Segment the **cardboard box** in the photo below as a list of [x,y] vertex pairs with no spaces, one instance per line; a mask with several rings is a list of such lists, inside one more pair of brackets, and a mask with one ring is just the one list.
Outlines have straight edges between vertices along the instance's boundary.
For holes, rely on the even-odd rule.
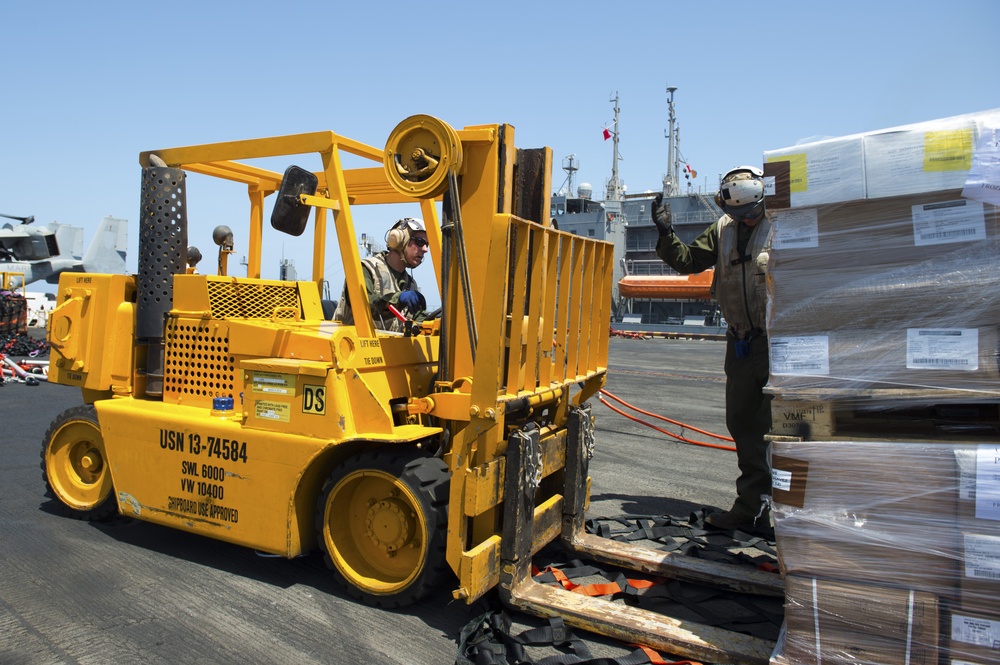
[[936,595],[910,590],[794,576],[786,576],[786,627],[784,651],[790,661],[797,663],[924,663],[934,665],[937,661],[939,634],[939,603]]
[[821,627],[877,635],[903,640],[910,634],[912,642],[937,646],[939,630],[939,601],[937,595],[914,590],[790,575],[785,578],[785,613],[788,630],[801,634],[812,633],[817,622]]
[[938,665],[938,647],[932,644],[908,643],[904,640],[894,640],[875,635],[821,628],[818,636],[805,634],[797,637],[790,630],[786,638],[784,653],[789,662],[802,665]]
[[[783,575],[842,579],[861,584],[891,584],[903,588],[908,588],[949,598],[958,598],[957,543],[953,540],[946,542],[941,550],[926,550],[925,540],[917,536],[910,547],[902,537],[881,540],[873,537],[859,539],[848,536],[838,539],[838,534],[827,531],[827,536],[782,534],[776,530],[778,560]],[[848,523],[833,521],[829,526],[834,529],[840,525],[847,532],[853,530]]]
[[830,330],[826,333],[791,331],[780,325],[773,325],[770,331],[770,388],[777,391],[796,389],[831,389],[854,391],[876,388],[899,389],[968,390],[1000,395],[1000,329],[991,327],[921,328],[906,329],[893,327],[850,330]]
[[906,442],[772,442],[773,508],[779,562],[785,575],[840,579],[909,588],[949,597],[957,595],[959,546],[955,520],[958,480],[953,444]]
[[[783,269],[834,270],[842,278],[844,269],[885,270],[927,261],[1000,235],[999,210],[993,205],[962,198],[960,189],[943,192],[773,211],[770,218],[774,227],[769,269]],[[962,261],[962,255],[956,254],[955,260]]]
[[956,444],[942,443],[886,441],[791,442],[776,441],[772,445],[771,464],[775,478],[781,472],[789,472],[791,479],[774,479],[773,501],[781,512],[791,519],[796,509],[808,510],[812,515],[845,511],[877,520],[881,515],[888,515],[888,528],[917,523],[935,528],[953,530],[957,506],[958,470],[955,454]]
[[1000,126],[1000,109],[986,111],[817,141],[764,152],[766,200],[769,210],[775,210],[866,199],[874,199],[963,188],[975,170],[979,137],[985,131]]
[[[792,207],[810,206],[865,198],[864,159],[862,134],[815,142],[764,152],[765,167],[768,163],[788,162],[788,192],[775,190],[765,201],[769,209],[778,209],[787,200]],[[780,187],[782,180],[778,177],[774,182],[774,188]]]
[[976,122],[978,115],[963,115],[864,134],[863,140],[867,196],[871,199],[963,187],[971,168],[976,136]]

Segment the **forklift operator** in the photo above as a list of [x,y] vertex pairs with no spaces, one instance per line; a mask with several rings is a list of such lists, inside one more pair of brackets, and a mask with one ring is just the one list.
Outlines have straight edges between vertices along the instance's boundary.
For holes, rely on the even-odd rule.
[[[419,219],[408,217],[399,220],[386,232],[385,240],[387,249],[377,254],[362,259],[364,278],[375,326],[384,331],[403,332],[404,324],[389,309],[390,304],[410,319],[419,320],[426,308],[426,302],[412,274],[412,270],[421,264],[428,249],[428,241],[424,223]],[[347,324],[353,324],[354,318],[345,286],[333,318]]]
[[736,482],[737,497],[730,511],[709,514],[705,522],[720,529],[769,530],[768,499],[771,492],[771,478],[765,438],[771,427],[771,396],[762,392],[769,379],[769,349],[765,329],[766,303],[766,273],[771,225],[765,213],[763,171],[751,165],[731,169],[722,179],[715,201],[725,214],[688,245],[674,235],[669,205],[664,205],[662,193],[656,196],[651,207],[652,220],[660,233],[656,250],[659,257],[681,274],[697,273],[715,267],[712,292],[727,322],[725,370],[726,378],[726,423],[735,443],[740,474]]

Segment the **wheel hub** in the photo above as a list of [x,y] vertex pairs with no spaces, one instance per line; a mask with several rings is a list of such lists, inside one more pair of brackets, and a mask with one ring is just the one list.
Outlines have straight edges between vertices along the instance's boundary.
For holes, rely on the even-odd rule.
[[389,498],[372,502],[369,507],[366,518],[366,534],[373,544],[387,553],[394,553],[412,541],[415,531],[415,514],[402,502],[396,499]]
[[87,472],[94,473],[100,469],[101,464],[99,455],[95,455],[94,451],[90,451],[82,456],[80,463],[81,468]]

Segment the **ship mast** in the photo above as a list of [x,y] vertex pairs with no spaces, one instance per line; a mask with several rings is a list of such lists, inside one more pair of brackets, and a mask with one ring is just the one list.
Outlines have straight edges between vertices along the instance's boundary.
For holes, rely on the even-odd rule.
[[573,185],[573,180],[575,172],[578,171],[578,162],[574,153],[564,158],[562,164],[562,168],[567,174],[565,182],[565,194],[566,198],[570,198],[574,196]]
[[668,100],[669,120],[669,129],[667,130],[668,146],[668,168],[667,173],[663,180],[663,196],[668,197],[676,196],[680,193],[678,185],[679,155],[679,147],[674,144],[677,139],[675,127],[676,120],[673,96],[678,87],[673,86],[668,86],[666,90],[669,96]]
[[618,174],[618,163],[621,158],[619,154],[619,133],[618,129],[619,119],[619,98],[617,92],[611,100],[614,104],[614,129],[612,133],[613,143],[613,162],[611,179],[608,181],[606,193],[606,201],[621,201],[623,197],[623,189]]

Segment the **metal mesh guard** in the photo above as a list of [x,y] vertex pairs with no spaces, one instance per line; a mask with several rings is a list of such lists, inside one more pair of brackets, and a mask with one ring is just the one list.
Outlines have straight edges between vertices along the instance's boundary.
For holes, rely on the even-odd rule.
[[294,284],[283,284],[251,283],[227,281],[208,281],[208,288],[212,318],[218,319],[235,318],[268,319],[274,317],[280,319],[294,319],[297,312],[301,312],[298,289]]
[[228,328],[222,327],[201,325],[196,322],[186,322],[169,319],[166,332],[166,353],[164,379],[164,398],[189,396],[202,397],[207,401],[214,397],[235,395],[235,359],[229,353]]

